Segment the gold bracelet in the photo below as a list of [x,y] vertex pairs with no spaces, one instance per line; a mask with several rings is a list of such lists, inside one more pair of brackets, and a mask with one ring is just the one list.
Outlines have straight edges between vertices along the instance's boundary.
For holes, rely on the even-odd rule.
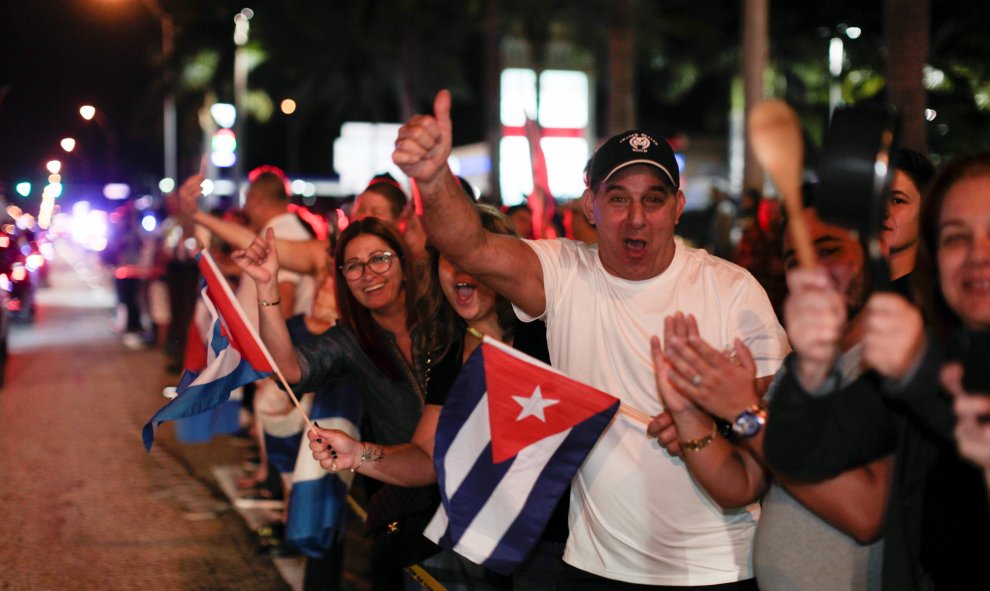
[[703,437],[686,441],[679,441],[681,449],[685,451],[697,452],[702,450],[712,443],[717,433],[717,423],[713,421],[713,428],[711,433]]
[[260,306],[265,307],[270,307],[277,306],[281,304],[281,298],[279,297],[272,301],[261,299],[258,302]]

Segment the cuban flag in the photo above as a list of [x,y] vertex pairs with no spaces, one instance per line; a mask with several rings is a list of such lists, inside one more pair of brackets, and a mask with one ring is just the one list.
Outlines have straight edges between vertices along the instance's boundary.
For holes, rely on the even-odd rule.
[[439,419],[435,441],[434,456],[442,504],[423,534],[434,542],[496,572],[509,574],[525,559],[541,535],[560,497],[619,407],[619,399],[569,378],[547,365],[487,337],[467,361],[453,385]]
[[196,257],[203,280],[202,298],[210,314],[212,328],[208,340],[205,365],[202,369],[185,368],[176,391],[176,397],[154,414],[143,429],[143,439],[146,450],[150,451],[156,429],[165,420],[175,420],[203,413],[219,406],[229,398],[231,391],[246,384],[273,374],[274,362],[241,308],[208,251],[203,251]]
[[[293,472],[293,482],[290,494],[286,530],[286,541],[307,557],[323,557],[346,529],[347,498],[354,475],[348,470],[331,473],[322,468],[312,456],[303,421],[296,439],[298,450]],[[342,430],[355,439],[360,439],[359,427],[363,408],[360,390],[350,377],[342,377],[330,381],[313,394],[310,415],[323,428]]]

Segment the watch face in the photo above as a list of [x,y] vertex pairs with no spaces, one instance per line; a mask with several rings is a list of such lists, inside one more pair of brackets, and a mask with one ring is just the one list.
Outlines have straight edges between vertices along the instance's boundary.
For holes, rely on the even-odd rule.
[[751,437],[758,432],[763,423],[763,418],[752,411],[746,410],[737,417],[733,425],[733,431],[741,437]]

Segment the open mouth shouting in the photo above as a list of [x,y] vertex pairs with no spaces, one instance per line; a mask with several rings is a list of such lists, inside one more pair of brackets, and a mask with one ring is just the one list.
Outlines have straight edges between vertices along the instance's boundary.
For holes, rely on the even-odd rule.
[[475,294],[477,289],[476,285],[465,282],[459,282],[455,284],[455,292],[458,304],[465,305],[471,301]]
[[646,249],[647,244],[645,240],[633,239],[625,239],[623,243],[626,251],[630,254],[637,255],[644,253]]

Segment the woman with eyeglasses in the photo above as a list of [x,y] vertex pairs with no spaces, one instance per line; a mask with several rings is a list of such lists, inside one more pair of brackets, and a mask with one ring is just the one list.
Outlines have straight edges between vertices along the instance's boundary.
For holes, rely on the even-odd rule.
[[258,284],[261,336],[287,381],[299,392],[310,391],[332,377],[347,373],[355,379],[362,393],[366,416],[376,438],[388,444],[406,443],[411,439],[425,402],[424,365],[433,361],[414,335],[419,318],[415,304],[419,281],[400,235],[394,227],[376,218],[365,218],[350,225],[341,235],[335,250],[335,284],[340,318],[336,326],[296,347],[292,346],[284,320],[276,313],[278,257],[272,235],[254,240],[248,248],[234,253],[233,258],[240,268]]
[[[377,218],[369,217],[350,224],[339,237],[335,251],[334,279],[339,319],[334,327],[293,347],[285,321],[271,310],[277,308],[278,251],[272,234],[256,239],[246,248],[231,255],[235,262],[257,284],[261,336],[288,383],[299,393],[312,391],[333,379],[347,377],[360,393],[369,437],[388,445],[405,444],[412,439],[425,405],[430,367],[439,362],[443,352],[429,348],[418,329],[422,315],[416,307],[422,276],[415,268],[402,237],[393,225]],[[382,563],[379,556],[372,555],[374,589],[388,589],[397,585],[402,572]]]
[[[321,428],[307,432],[314,458],[326,469],[335,470],[352,469],[384,482],[400,486],[423,486],[437,482],[433,459],[434,439],[441,410],[459,369],[481,342],[476,332],[500,340],[530,355],[549,363],[545,326],[542,322],[518,323],[510,303],[474,277],[459,270],[432,248],[428,248],[430,282],[424,282],[427,291],[420,300],[424,305],[423,314],[432,320],[424,328],[426,342],[434,344],[434,349],[448,351],[441,362],[433,366],[427,390],[426,407],[411,442],[398,445],[384,445],[380,442],[360,441],[341,431]],[[530,560],[513,574],[514,589],[555,589],[563,567],[562,554],[567,532],[566,517],[566,494],[550,521]],[[484,228],[492,232],[515,235],[514,225],[506,216],[490,206],[478,204],[477,208]],[[465,569],[477,579],[482,576],[480,567],[463,563],[457,568]]]

